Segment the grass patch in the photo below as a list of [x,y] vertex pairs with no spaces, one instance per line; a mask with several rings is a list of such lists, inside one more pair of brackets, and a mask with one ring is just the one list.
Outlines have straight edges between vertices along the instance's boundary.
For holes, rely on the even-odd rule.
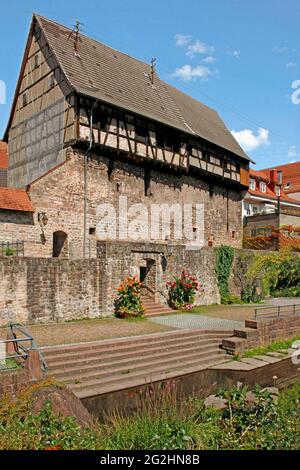
[[234,357],[249,357],[247,358],[253,357],[259,355],[263,355],[270,352],[280,352],[281,350],[285,350],[291,348],[291,347],[295,341],[300,340],[300,336],[296,336],[292,338],[287,340],[280,340],[272,343],[268,345],[259,347],[246,351],[241,355]]

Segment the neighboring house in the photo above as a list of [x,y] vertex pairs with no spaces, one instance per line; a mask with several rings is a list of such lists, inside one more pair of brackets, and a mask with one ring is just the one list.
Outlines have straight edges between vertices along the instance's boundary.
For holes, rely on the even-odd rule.
[[13,254],[20,256],[24,256],[24,240],[27,239],[28,227],[33,225],[33,215],[34,209],[26,191],[21,189],[10,188],[4,187],[0,187],[0,221],[1,233],[2,235],[0,241],[0,255]]
[[2,141],[0,141],[0,187],[6,187],[7,185],[7,174],[8,162],[7,143]]
[[[85,255],[96,256],[97,226],[99,219],[98,206],[109,202],[118,212],[120,196],[127,197],[128,205],[142,204],[150,211],[154,204],[202,204],[204,208],[204,245],[216,246],[226,243],[238,248],[242,246],[242,199],[248,188],[249,172],[249,159],[215,111],[162,81],[153,68],[142,62],[43,17],[34,14],[4,140],[8,143],[9,155],[7,178],[8,187],[25,189],[35,209],[31,224],[21,226],[8,220],[0,226],[0,239],[6,239],[9,232],[12,242],[22,234],[25,245],[25,254],[29,256],[68,256],[74,258]],[[167,238],[159,231],[160,236],[154,241],[166,243],[177,240],[173,231]],[[144,241],[153,241],[149,234],[145,234]],[[86,248],[83,254],[83,238],[86,237]],[[86,201],[86,220],[84,216],[84,201]],[[9,223],[12,230],[6,231]],[[131,242],[125,237],[122,242]]]
[[[274,169],[282,173],[282,187],[285,193],[294,199],[300,200],[300,162],[291,163],[282,165],[274,167]],[[270,171],[270,168],[265,170],[261,170],[264,172]]]
[[[276,169],[263,170],[259,171],[250,169],[249,178],[249,189],[245,197],[243,207],[244,229],[244,238],[271,237],[279,233],[285,233],[286,236],[299,238],[300,220],[300,202],[286,193],[285,186],[283,182],[285,178],[284,172]],[[276,246],[278,245],[277,240],[273,239]]]

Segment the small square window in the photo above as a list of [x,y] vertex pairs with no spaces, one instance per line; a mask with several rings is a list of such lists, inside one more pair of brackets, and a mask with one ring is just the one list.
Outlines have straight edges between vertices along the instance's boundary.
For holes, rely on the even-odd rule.
[[54,86],[55,85],[54,74],[51,74],[49,77],[49,89],[52,89]]
[[96,233],[96,228],[94,227],[90,227],[89,230],[89,235],[95,235]]
[[25,93],[27,92],[23,93],[22,97],[23,107],[25,107],[28,103],[27,97],[27,93]]
[[38,68],[40,64],[40,55],[37,53],[34,57],[34,68]]

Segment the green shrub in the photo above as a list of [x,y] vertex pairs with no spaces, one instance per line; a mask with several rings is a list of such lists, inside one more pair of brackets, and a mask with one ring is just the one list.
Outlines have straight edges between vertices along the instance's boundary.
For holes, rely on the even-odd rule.
[[234,249],[230,246],[222,245],[216,249],[216,261],[215,270],[217,277],[219,290],[221,298],[221,302],[227,299],[229,294],[229,288],[228,283],[231,271],[233,261],[234,257]]
[[296,287],[291,287],[283,289],[277,290],[276,290],[271,294],[275,297],[300,297],[300,286],[294,286]]
[[194,303],[196,291],[200,290],[200,285],[197,280],[184,270],[183,270],[180,276],[176,276],[172,282],[167,282],[168,296],[168,301],[170,306],[175,309],[180,309],[185,308],[190,309]]
[[3,254],[5,256],[15,256],[16,254],[16,250],[12,248],[8,247],[4,249]]
[[227,294],[223,296],[222,300],[222,304],[226,305],[237,304],[243,304],[243,301],[238,296],[231,294]]

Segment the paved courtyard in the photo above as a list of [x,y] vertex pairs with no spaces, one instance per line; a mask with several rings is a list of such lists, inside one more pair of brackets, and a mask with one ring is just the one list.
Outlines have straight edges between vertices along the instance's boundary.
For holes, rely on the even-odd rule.
[[243,321],[228,320],[223,318],[210,317],[199,314],[188,314],[176,314],[150,318],[154,323],[175,328],[184,329],[226,329],[231,330],[245,326]]

